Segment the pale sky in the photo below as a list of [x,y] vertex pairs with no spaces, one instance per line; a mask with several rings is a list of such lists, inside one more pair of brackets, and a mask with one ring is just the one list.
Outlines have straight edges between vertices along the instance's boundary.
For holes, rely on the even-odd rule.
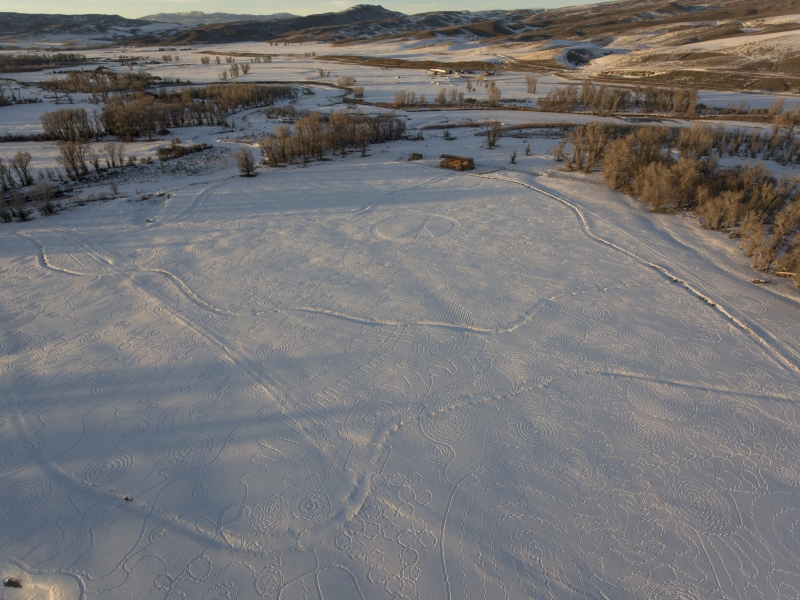
[[359,3],[379,4],[388,9],[410,14],[440,10],[473,10],[531,8],[553,8],[592,2],[579,0],[534,0],[529,4],[522,0],[441,0],[434,3],[423,0],[296,0],[292,2],[271,1],[256,3],[244,0],[229,0],[222,2],[215,0],[141,0],[134,2],[119,0],[40,0],[33,4],[28,0],[3,0],[1,11],[28,13],[77,14],[97,13],[116,14],[130,18],[165,12],[182,12],[189,11],[220,12],[243,14],[269,14],[284,12],[300,15],[339,11]]

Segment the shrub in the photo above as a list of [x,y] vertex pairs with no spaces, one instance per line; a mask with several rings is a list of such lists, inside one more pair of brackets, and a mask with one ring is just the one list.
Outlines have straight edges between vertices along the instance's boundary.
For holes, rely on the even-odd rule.
[[159,146],[156,151],[158,158],[162,163],[171,160],[176,159],[189,154],[199,152],[213,147],[207,143],[182,145],[180,138],[173,138],[168,146]]

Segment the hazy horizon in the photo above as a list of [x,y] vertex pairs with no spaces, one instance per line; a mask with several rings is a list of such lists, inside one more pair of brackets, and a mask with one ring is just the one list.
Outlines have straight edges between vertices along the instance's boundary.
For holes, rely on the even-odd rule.
[[[154,14],[200,11],[207,13],[223,12],[236,14],[267,15],[286,12],[301,16],[312,14],[340,11],[360,3],[352,0],[333,0],[329,2],[321,2],[317,0],[300,0],[288,8],[282,3],[270,2],[258,9],[252,4],[241,0],[233,0],[222,7],[210,0],[169,0],[165,1],[147,0],[132,5],[115,0],[104,2],[93,0],[78,3],[71,0],[46,0],[36,4],[36,11],[27,3],[20,0],[10,0],[6,5],[4,12],[15,12],[31,14],[110,14],[134,19]],[[538,0],[534,3],[499,2],[474,0],[437,2],[434,8],[430,3],[416,0],[362,2],[380,5],[384,8],[409,14],[435,11],[538,9],[558,8],[572,5],[595,4],[601,2],[558,0]]]

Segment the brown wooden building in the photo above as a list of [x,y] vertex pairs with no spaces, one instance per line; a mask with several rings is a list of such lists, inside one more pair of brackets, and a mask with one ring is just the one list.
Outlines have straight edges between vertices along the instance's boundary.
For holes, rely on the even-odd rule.
[[442,154],[440,157],[440,167],[452,169],[459,171],[470,170],[474,169],[474,159],[467,157],[457,156],[446,154]]

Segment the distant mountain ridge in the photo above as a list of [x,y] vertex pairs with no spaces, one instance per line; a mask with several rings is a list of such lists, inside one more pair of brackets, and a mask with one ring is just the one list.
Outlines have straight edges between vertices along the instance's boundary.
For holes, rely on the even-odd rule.
[[405,14],[386,9],[379,5],[360,4],[339,12],[326,13],[269,21],[250,21],[201,25],[162,40],[164,44],[179,45],[205,43],[224,43],[240,41],[266,41],[286,33],[321,27],[341,26],[361,22],[370,22],[405,17]]
[[41,35],[50,34],[104,33],[116,28],[123,30],[138,28],[139,29],[151,23],[148,21],[129,19],[117,15],[97,14],[71,15],[49,14],[31,14],[11,12],[0,12],[0,30],[3,36],[14,35],[20,35],[36,33]]
[[213,24],[246,21],[271,21],[281,19],[294,18],[298,15],[284,12],[267,15],[238,14],[219,12],[211,13],[207,13],[200,11],[190,11],[188,12],[158,13],[141,17],[136,20],[152,21],[177,24],[189,26],[195,26],[205,24]]

